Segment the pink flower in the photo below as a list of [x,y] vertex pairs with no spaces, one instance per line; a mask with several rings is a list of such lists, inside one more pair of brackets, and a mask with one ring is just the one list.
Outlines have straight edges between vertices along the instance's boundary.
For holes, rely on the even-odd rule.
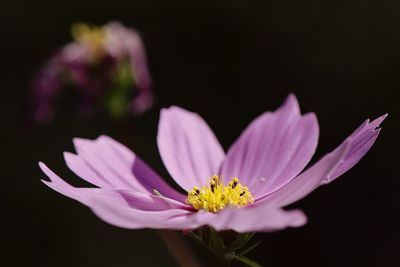
[[141,114],[153,106],[154,98],[152,88],[152,82],[147,65],[147,60],[144,45],[138,32],[133,29],[124,26],[118,22],[110,22],[101,27],[91,26],[81,23],[77,23],[72,26],[72,33],[74,40],[64,46],[53,56],[48,61],[35,78],[32,86],[33,94],[32,106],[34,119],[40,123],[46,123],[51,121],[55,115],[58,100],[71,89],[75,90],[77,97],[76,101],[79,112],[84,115],[92,115],[104,110],[115,117],[121,117],[130,114],[136,115]]
[[[306,170],[302,172],[312,157],[317,146],[319,131],[317,119],[314,113],[301,114],[295,95],[290,95],[282,106],[274,112],[266,112],[254,120],[231,147],[226,154],[213,133],[201,117],[178,107],[172,107],[162,110],[159,124],[158,145],[163,162],[173,178],[188,194],[181,194],[168,185],[149,167],[129,149],[107,136],[100,136],[97,140],[73,139],[77,154],[63,153],[69,168],[83,179],[99,187],[97,188],[75,188],[64,181],[42,163],[40,167],[51,180],[43,182],[58,192],[76,200],[87,206],[98,216],[105,221],[115,226],[132,229],[147,228],[191,230],[203,226],[208,225],[219,231],[230,229],[239,232],[272,231],[290,227],[300,227],[308,221],[306,217],[300,209],[287,211],[282,208],[304,197],[321,185],[331,182],[355,165],[372,146],[380,132],[379,125],[386,118],[386,114],[371,122],[367,120],[338,147]],[[231,181],[225,185],[221,177]]]

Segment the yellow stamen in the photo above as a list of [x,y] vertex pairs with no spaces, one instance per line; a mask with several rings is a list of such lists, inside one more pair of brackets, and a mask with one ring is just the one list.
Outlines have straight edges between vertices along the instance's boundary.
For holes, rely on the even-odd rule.
[[87,46],[89,50],[89,59],[94,62],[100,59],[104,54],[104,50],[105,32],[102,27],[91,26],[87,24],[81,23],[74,23],[71,27],[71,32],[73,37],[76,41],[81,43]]
[[204,210],[215,213],[221,210],[227,206],[231,206],[239,208],[245,206],[254,202],[253,198],[250,192],[247,187],[242,185],[237,177],[233,178],[228,184],[227,186],[224,186],[221,176],[215,175],[210,178],[209,185],[200,188],[196,186],[189,192],[186,201],[186,203],[191,205],[197,210],[203,209]]

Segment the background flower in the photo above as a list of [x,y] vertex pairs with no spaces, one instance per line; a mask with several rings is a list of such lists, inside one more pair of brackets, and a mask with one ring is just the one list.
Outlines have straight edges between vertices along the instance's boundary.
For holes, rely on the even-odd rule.
[[60,98],[73,89],[75,89],[75,94],[78,102],[77,106],[80,114],[91,115],[104,108],[114,117],[122,117],[128,113],[139,114],[150,108],[153,104],[153,96],[151,88],[151,79],[148,71],[146,55],[143,44],[139,35],[135,30],[128,28],[117,22],[111,22],[101,27],[78,23],[72,25],[71,30],[74,40],[59,50],[46,64],[36,77],[33,86],[33,106],[34,118],[39,122],[49,121],[53,118],[57,103],[61,103]]

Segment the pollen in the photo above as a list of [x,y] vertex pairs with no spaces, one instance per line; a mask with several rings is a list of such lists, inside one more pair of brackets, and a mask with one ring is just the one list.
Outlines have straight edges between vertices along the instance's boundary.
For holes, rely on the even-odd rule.
[[191,205],[197,210],[203,209],[204,210],[215,213],[223,209],[228,206],[239,208],[245,206],[254,202],[253,198],[250,192],[247,187],[242,185],[237,177],[233,178],[225,187],[222,177],[215,175],[210,178],[210,179],[207,185],[200,188],[196,186],[189,192],[186,201],[186,203]]

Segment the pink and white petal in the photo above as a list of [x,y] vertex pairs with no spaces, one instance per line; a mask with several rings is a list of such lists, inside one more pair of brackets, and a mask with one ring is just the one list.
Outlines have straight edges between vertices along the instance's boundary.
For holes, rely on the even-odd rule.
[[271,205],[261,205],[259,206],[251,206],[239,209],[235,208],[227,208],[218,213],[210,222],[211,226],[218,231],[229,230],[233,230],[240,233],[260,231],[261,232],[271,232],[284,229],[290,227],[299,227],[305,225],[307,221],[307,218],[301,210],[286,211]]
[[259,197],[271,193],[285,184],[302,171],[313,155],[317,146],[319,131],[318,123],[315,115],[312,112],[302,116],[295,96],[291,93],[282,106],[274,112],[266,112],[254,120],[246,129],[239,138],[228,151],[227,156],[222,168],[222,175],[226,178],[239,177],[242,183],[248,186],[254,197]]
[[171,187],[161,178],[146,164],[130,150],[128,148],[107,136],[101,136],[95,140],[89,140],[78,138],[74,138],[74,144],[78,154],[77,157],[67,153],[65,158],[68,166],[80,177],[98,186],[105,188],[133,190],[153,194],[154,188],[164,196],[184,202],[185,196]]
[[200,186],[205,185],[206,179],[219,172],[220,168],[225,156],[224,152],[216,137],[204,120],[199,115],[174,106],[167,109],[163,109],[161,112],[157,140],[159,151],[164,164],[171,175],[180,186],[188,192],[195,186]]

